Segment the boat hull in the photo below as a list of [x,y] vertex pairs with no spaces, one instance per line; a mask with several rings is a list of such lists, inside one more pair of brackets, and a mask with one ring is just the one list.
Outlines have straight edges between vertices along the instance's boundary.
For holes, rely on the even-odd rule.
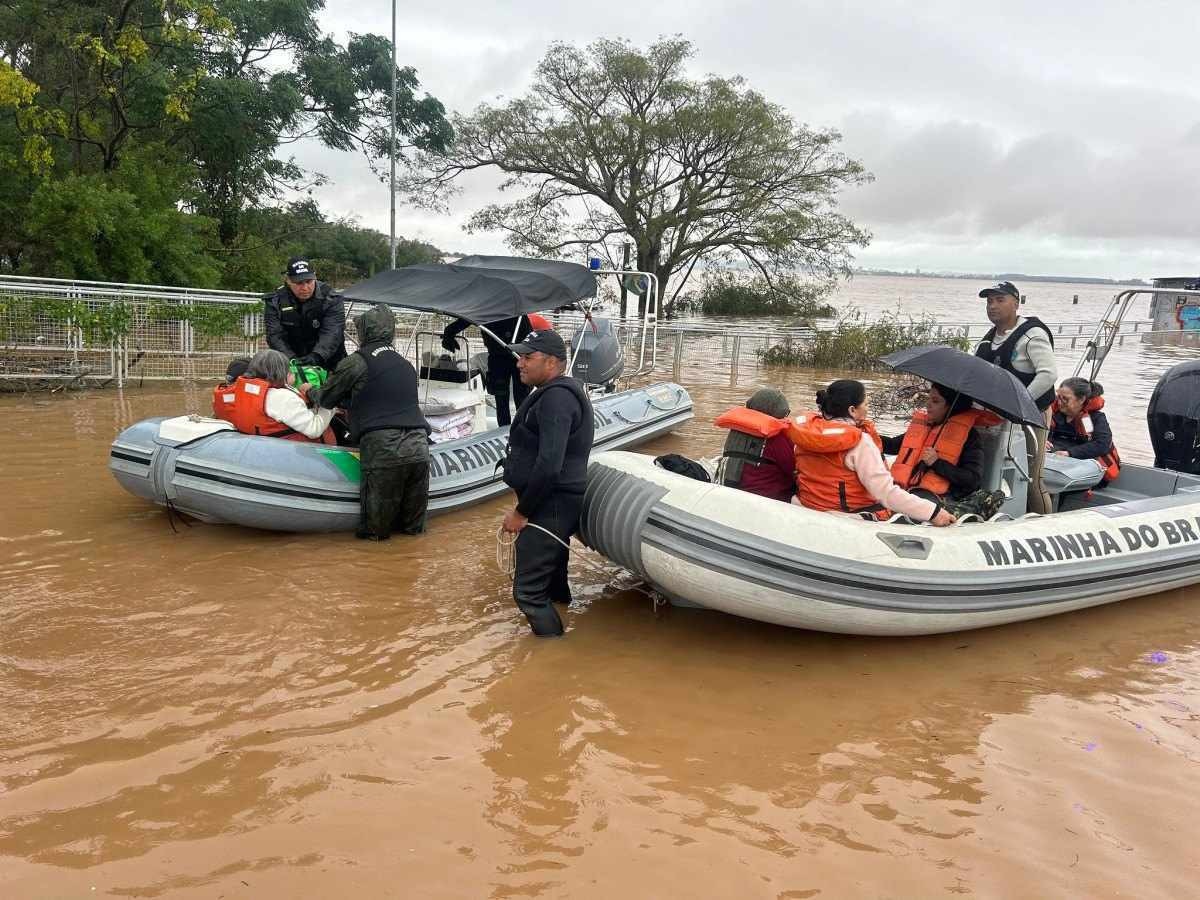
[[1200,581],[1200,492],[1190,487],[1174,495],[1006,522],[972,523],[946,528],[875,522],[814,511],[675,475],[654,466],[648,456],[621,452],[597,454],[592,461],[581,527],[584,542],[642,577],[670,599],[770,623],[822,631],[874,635],[915,635],[949,632],[1027,620],[1190,585]]
[[[294,532],[346,531],[355,529],[359,521],[359,464],[356,450],[221,431],[183,443],[162,438],[159,433],[164,418],[151,418],[134,424],[117,435],[110,450],[110,469],[120,485],[136,496],[207,522]],[[507,437],[507,426],[431,447],[430,514],[442,513],[488,500],[508,490],[501,480],[497,463],[503,458]],[[593,402],[598,450],[634,446],[672,430],[692,418],[692,401],[685,389],[669,382],[598,397]]]

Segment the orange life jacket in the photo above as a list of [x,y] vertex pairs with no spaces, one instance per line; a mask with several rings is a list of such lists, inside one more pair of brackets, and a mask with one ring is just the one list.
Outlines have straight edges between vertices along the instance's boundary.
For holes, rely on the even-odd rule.
[[213,389],[213,416],[231,422],[239,432],[255,435],[279,437],[295,441],[321,443],[331,445],[337,443],[331,429],[327,428],[320,438],[313,439],[295,431],[267,414],[265,408],[266,396],[271,387],[266,380],[241,376],[231,385],[219,385]]
[[856,475],[845,463],[845,455],[858,444],[865,431],[882,453],[882,443],[872,423],[868,420],[858,424],[824,418],[819,413],[809,412],[800,415],[788,426],[787,433],[795,448],[797,496],[802,506],[812,509],[827,511],[835,510],[854,513],[870,513],[880,519],[887,519],[891,514],[869,494]]
[[[1092,438],[1094,430],[1090,414],[1104,408],[1104,397],[1094,397],[1087,400],[1079,415],[1071,421],[1079,435],[1089,440]],[[1110,451],[1094,459],[1104,468],[1104,480],[1110,483],[1116,480],[1120,472],[1120,458],[1114,442]],[[1051,405],[1052,413],[1062,412],[1056,399]]]
[[527,316],[531,330],[537,331],[546,330],[550,330],[552,327],[548,319],[537,313],[532,313]]
[[742,406],[729,409],[714,420],[714,426],[734,430],[756,437],[768,439],[786,430],[791,424],[789,420],[776,418],[759,411]]
[[891,468],[893,480],[908,491],[919,486],[941,497],[951,488],[948,480],[920,462],[921,453],[927,447],[935,448],[939,458],[953,465],[957,465],[972,428],[977,425],[993,425],[999,421],[998,417],[984,410],[970,409],[953,415],[938,425],[929,425],[926,409],[915,412],[903,438],[901,447]]

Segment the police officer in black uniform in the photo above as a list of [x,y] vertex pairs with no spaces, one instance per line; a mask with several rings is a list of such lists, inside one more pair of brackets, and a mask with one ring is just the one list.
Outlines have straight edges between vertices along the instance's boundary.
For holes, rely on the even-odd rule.
[[285,271],[285,283],[273,293],[264,297],[264,319],[268,346],[305,365],[317,365],[331,371],[346,357],[344,345],[345,314],[342,296],[332,291],[329,285],[316,279],[308,259],[301,257],[291,257]]
[[395,318],[389,307],[379,304],[362,314],[354,321],[361,347],[342,361],[323,386],[305,391],[310,403],[327,408],[348,406],[352,442],[360,448],[360,526],[355,535],[362,539],[387,540],[394,530],[408,535],[424,532],[429,490],[428,425],[419,408],[416,369],[394,348]]
[[567,576],[570,536],[576,532],[586,486],[587,463],[594,436],[593,407],[580,381],[565,375],[567,351],[563,338],[551,329],[533,331],[520,343],[512,345],[522,382],[534,390],[518,408],[510,429],[503,481],[516,492],[517,504],[504,517],[503,530],[516,534],[513,598],[537,636],[555,636],[563,634],[563,624],[553,604],[572,601]]

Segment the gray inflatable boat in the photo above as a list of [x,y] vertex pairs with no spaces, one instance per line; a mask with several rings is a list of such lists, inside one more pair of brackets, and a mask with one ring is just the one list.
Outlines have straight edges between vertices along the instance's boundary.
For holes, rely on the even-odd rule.
[[[221,420],[192,416],[144,419],[121,432],[111,446],[109,467],[119,484],[134,495],[207,522],[295,532],[354,530],[359,520],[359,459],[354,449],[241,434]],[[507,491],[496,464],[504,457],[508,428],[494,428],[431,447],[430,514],[437,514],[486,500]],[[672,383],[659,383],[647,387],[610,394],[594,399],[595,448],[610,449],[635,446],[673,429],[692,418],[692,400],[684,388]]]

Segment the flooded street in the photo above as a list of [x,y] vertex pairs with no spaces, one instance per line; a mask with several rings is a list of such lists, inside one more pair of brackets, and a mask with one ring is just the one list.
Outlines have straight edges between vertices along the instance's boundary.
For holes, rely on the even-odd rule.
[[[654,608],[630,577],[588,551],[571,565],[577,600],[564,641],[533,640],[493,556],[504,500],[434,519],[426,536],[367,545],[347,535],[286,535],[178,522],[121,490],[106,469],[109,444],[120,428],[149,416],[202,410],[204,387],[0,396],[9,423],[0,535],[0,897],[668,897],[1191,896],[1200,874],[1194,824],[1200,817],[1200,588],[1001,628],[924,638],[876,639],[793,631],[693,609]],[[1104,369],[1114,431],[1125,459],[1149,462],[1143,406],[1172,357],[1129,347]],[[707,455],[721,446],[711,418],[744,398],[768,373],[744,373],[736,386],[697,369],[681,373],[696,402],[696,420],[643,450]],[[818,381],[811,373],[769,373],[801,409]]]

